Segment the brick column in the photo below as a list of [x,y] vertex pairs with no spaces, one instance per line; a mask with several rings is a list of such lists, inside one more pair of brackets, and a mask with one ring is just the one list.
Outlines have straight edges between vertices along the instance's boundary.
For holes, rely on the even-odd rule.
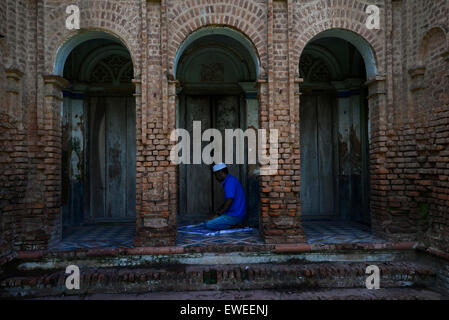
[[[425,236],[423,239],[424,245],[449,253],[449,157],[449,49],[440,54],[444,62],[440,63],[441,73],[439,77],[439,83],[432,81],[432,85],[422,92],[422,104],[426,110],[431,110],[428,114],[428,118],[423,127],[423,131],[417,132],[416,136],[420,143],[425,145],[426,150],[425,157],[426,161],[422,166],[420,173],[427,170],[427,174],[424,180],[418,181],[419,186],[423,190],[422,194],[427,198],[419,204],[419,209],[418,213],[425,222]],[[446,286],[449,287],[449,273],[447,273],[446,280]],[[436,68],[429,64],[428,68],[433,69],[426,72],[433,72]],[[438,61],[436,58],[431,61]],[[449,266],[446,270],[449,271]]]
[[[267,135],[276,129],[279,139],[277,144],[278,160],[278,168],[272,172],[261,169],[262,174],[268,174],[261,177],[261,233],[266,243],[296,243],[305,241],[301,224],[300,199],[298,190],[299,164],[299,133],[295,133],[298,119],[296,110],[299,106],[293,105],[296,101],[294,93],[295,77],[292,73],[294,69],[290,60],[284,58],[289,56],[289,50],[292,46],[289,35],[289,27],[284,23],[288,20],[290,3],[277,1],[267,0],[267,40],[268,62],[268,80],[266,84],[261,81],[261,95],[267,94],[267,107],[261,112],[261,123],[262,127],[270,130]],[[265,102],[265,97],[260,98]]]
[[[141,223],[140,214],[141,216],[143,186],[142,188],[143,174],[143,163],[144,158],[136,152],[136,230],[139,230]],[[137,119],[142,118],[142,112],[144,109],[142,101],[142,81],[138,79],[133,79],[132,82],[135,88],[135,91],[133,95],[135,99],[136,115],[136,147],[142,147],[139,145],[143,139],[141,134],[142,130],[142,122]]]
[[167,71],[167,48],[168,44],[167,25],[167,2],[158,0],[154,1],[141,0],[142,38],[142,65],[141,97],[137,98],[138,121],[140,125],[138,132],[136,161],[137,159],[137,228],[134,242],[135,246],[163,246],[176,244],[176,167],[171,165],[169,158],[171,145],[169,139],[171,131],[175,125],[175,99],[174,92],[176,85]]
[[[148,144],[144,146],[144,155],[147,151],[152,151],[150,156],[143,157],[143,164],[139,164],[137,173],[141,188],[141,197],[138,201],[137,228],[134,242],[136,246],[162,246],[175,245],[176,239],[177,224],[176,217],[177,212],[176,205],[177,194],[176,179],[176,166],[172,165],[169,160],[171,144],[169,138],[171,131],[175,125],[175,109],[176,81],[168,81],[167,88],[167,106],[166,114],[167,128],[163,130],[163,125],[160,121],[150,129],[152,132],[147,140]],[[158,120],[163,120],[160,116]]]
[[386,77],[383,75],[377,75],[365,83],[368,88],[369,122],[369,129],[368,127],[370,158],[369,156],[370,166],[370,186],[371,227],[373,234],[383,236],[385,224],[391,223],[386,210],[388,202],[387,201],[388,192],[391,190],[387,178],[388,170],[386,167],[386,154],[388,150],[387,146],[386,125]]
[[48,243],[54,241],[60,241],[62,232],[61,199],[61,158],[62,142],[61,121],[60,117],[63,100],[62,90],[69,84],[67,80],[57,75],[44,75],[44,112],[43,116],[44,118],[39,145],[42,151],[40,155],[40,163],[38,166],[42,173],[40,176],[43,187],[42,204],[44,230],[39,230],[38,234],[35,235],[37,242],[44,241]]
[[29,165],[25,131],[23,127],[22,116],[22,83],[24,74],[18,70],[4,70],[0,67],[1,76],[0,80],[5,80],[1,85],[0,92],[2,95],[0,114],[0,134],[1,138],[0,145],[0,254],[0,265],[8,260],[12,257],[13,247],[20,229],[20,224],[25,212],[26,184],[26,171]]

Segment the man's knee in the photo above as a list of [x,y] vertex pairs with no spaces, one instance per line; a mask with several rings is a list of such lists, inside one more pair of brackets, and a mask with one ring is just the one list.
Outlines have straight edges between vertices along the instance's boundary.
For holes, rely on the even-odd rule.
[[216,224],[214,222],[216,221],[212,220],[208,220],[210,221],[206,221],[206,228],[212,230],[216,230],[217,228]]

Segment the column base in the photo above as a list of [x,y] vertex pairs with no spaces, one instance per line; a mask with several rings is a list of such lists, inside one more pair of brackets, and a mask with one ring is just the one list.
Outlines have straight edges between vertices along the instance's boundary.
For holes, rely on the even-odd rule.
[[267,244],[279,244],[290,243],[288,244],[295,243],[306,243],[306,238],[304,234],[302,229],[296,229],[292,230],[278,230],[266,231],[263,235],[264,242]]
[[176,234],[177,232],[176,227],[156,228],[145,227],[141,227],[136,230],[136,233],[134,239],[134,246],[138,247],[159,246],[174,246],[176,243]]

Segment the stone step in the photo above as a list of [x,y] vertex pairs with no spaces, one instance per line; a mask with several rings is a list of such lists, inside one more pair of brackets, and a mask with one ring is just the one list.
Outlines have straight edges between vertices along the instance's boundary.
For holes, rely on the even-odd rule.
[[366,288],[366,278],[370,275],[365,273],[367,266],[374,264],[380,268],[380,288],[389,288],[412,287],[416,286],[429,288],[435,284],[436,270],[430,265],[414,262],[327,262],[325,263],[305,263],[210,265],[169,265],[138,267],[85,268],[80,270],[80,290],[68,290],[65,285],[67,276],[64,270],[48,270],[14,271],[0,281],[0,297],[34,297],[55,296],[63,294],[72,295],[126,293],[141,293],[165,291],[231,290],[282,289],[288,288],[312,290],[326,288]]
[[368,290],[365,288],[349,288],[327,289],[303,290],[287,289],[223,290],[164,292],[158,292],[118,294],[63,295],[42,297],[32,299],[45,300],[152,300],[162,301],[177,300],[185,301],[192,300],[233,300],[240,301],[263,300],[448,300],[449,297],[432,290],[421,288],[400,287],[402,288],[382,288],[378,290]]

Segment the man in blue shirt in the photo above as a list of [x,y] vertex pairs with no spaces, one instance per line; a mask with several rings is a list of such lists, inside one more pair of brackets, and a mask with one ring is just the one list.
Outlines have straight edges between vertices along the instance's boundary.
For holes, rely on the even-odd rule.
[[239,181],[233,176],[229,174],[227,166],[223,163],[215,164],[212,169],[217,180],[222,183],[225,195],[225,203],[213,213],[218,216],[206,222],[206,228],[213,230],[219,230],[228,229],[236,226],[242,224],[243,221],[246,215],[246,206],[245,193],[243,188]]

